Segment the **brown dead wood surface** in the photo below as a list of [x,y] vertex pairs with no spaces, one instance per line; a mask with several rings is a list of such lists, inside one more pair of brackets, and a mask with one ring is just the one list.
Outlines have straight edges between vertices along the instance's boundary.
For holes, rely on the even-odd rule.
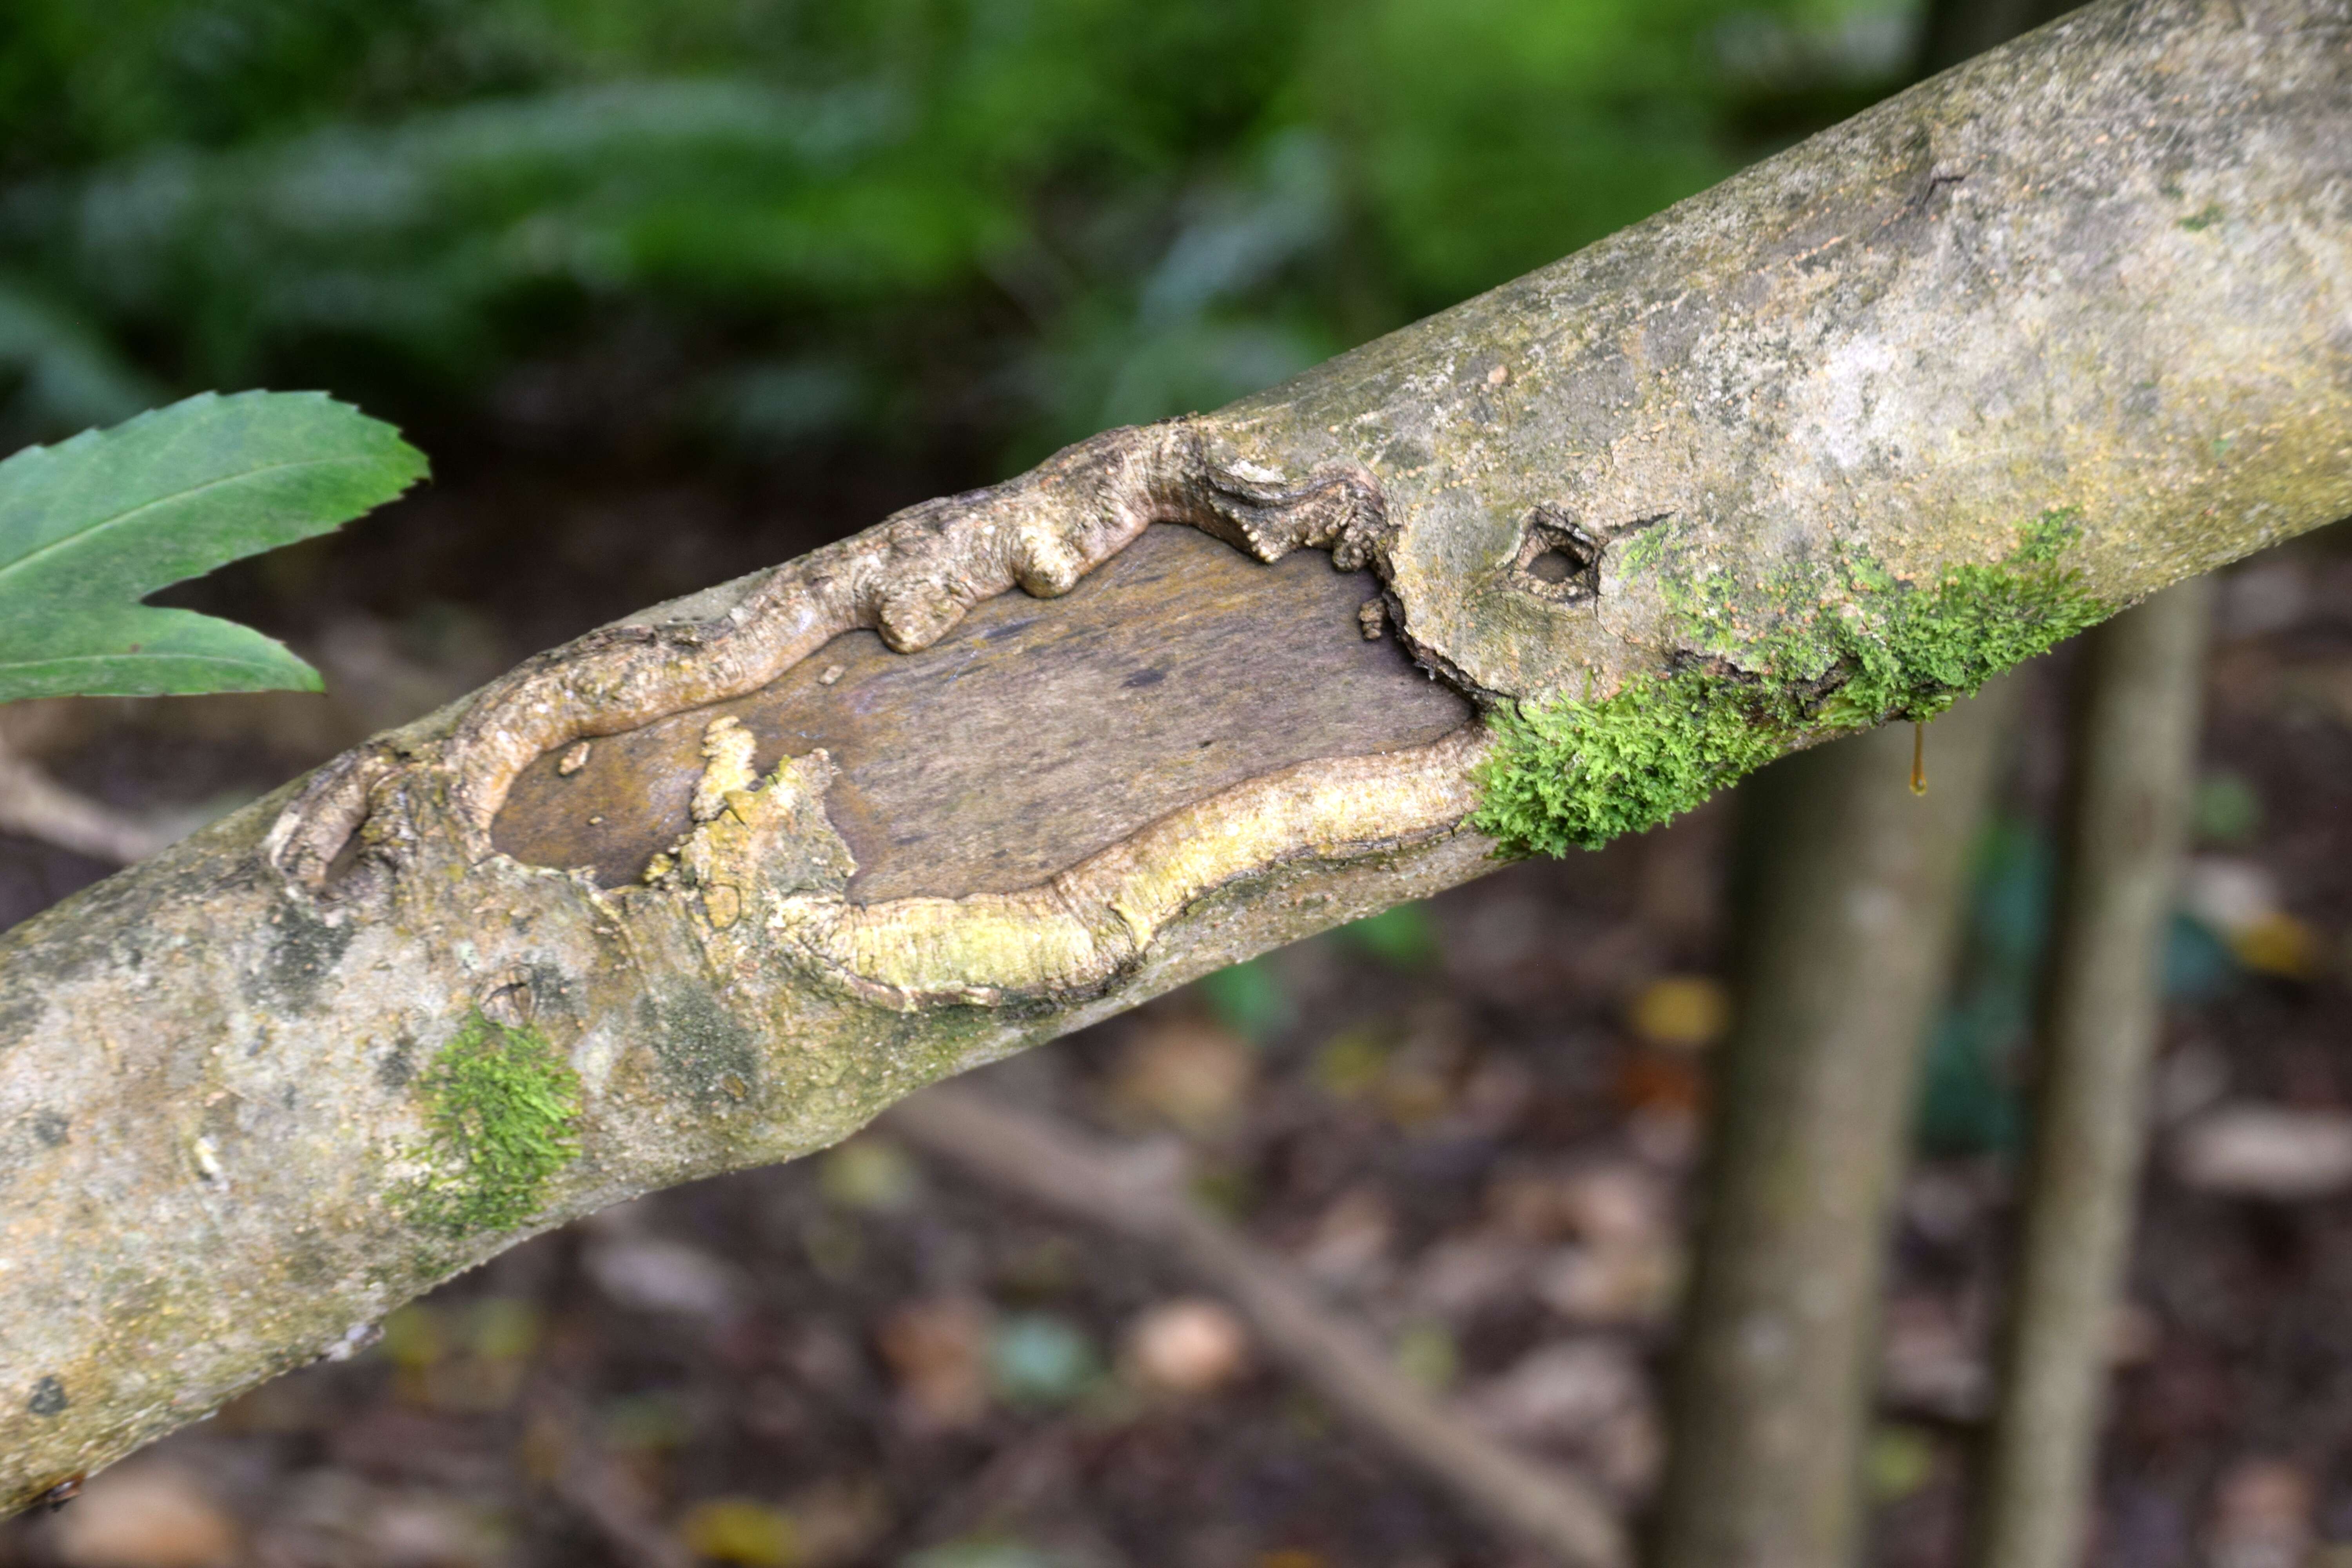
[[594,743],[568,774],[562,751],[545,753],[520,774],[493,832],[498,847],[530,864],[593,866],[605,886],[635,881],[649,859],[686,833],[708,722],[732,715],[760,738],[754,767],[824,747],[840,769],[827,808],[858,864],[848,890],[858,900],[1020,890],[1124,838],[1160,816],[1276,769],[1321,757],[1367,754],[1432,742],[1469,721],[1474,710],[1459,694],[1416,667],[1392,637],[1364,637],[1359,614],[1381,590],[1371,571],[1335,572],[1327,557],[1304,552],[1266,565],[1189,529],[1156,527],[1050,605],[1016,594],[984,602],[940,641],[911,656],[891,652],[873,632],[851,632],[751,696],[680,713]]

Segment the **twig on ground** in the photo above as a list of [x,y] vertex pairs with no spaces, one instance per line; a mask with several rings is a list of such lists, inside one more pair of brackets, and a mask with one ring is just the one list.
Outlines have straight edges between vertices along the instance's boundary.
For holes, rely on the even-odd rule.
[[9,747],[5,734],[0,734],[0,832],[25,837],[94,858],[119,864],[132,864],[167,847],[175,837],[169,831],[66,788]]
[[553,1422],[561,1434],[562,1451],[553,1458],[548,1482],[554,1494],[593,1531],[614,1560],[629,1568],[693,1568],[698,1559],[658,1523],[643,1481],[598,1446],[588,1413],[568,1395],[548,1394],[540,1403],[541,1416]]
[[2210,583],[2200,579],[2170,589],[2090,634],[2078,706],[2063,889],[2042,1019],[2025,1205],[1971,1560],[1981,1568],[2063,1568],[2081,1561],[2091,1467],[2105,1398],[2112,1319],[2144,1151],[2146,1080],[2160,1019],[2160,942],[2171,904],[2194,763],[2210,601]]
[[909,1142],[1008,1192],[1148,1245],[1234,1303],[1256,1331],[1267,1351],[1343,1415],[1491,1526],[1579,1568],[1620,1568],[1631,1560],[1624,1531],[1611,1505],[1589,1482],[1514,1454],[1448,1414],[1397,1371],[1371,1337],[1331,1313],[1291,1265],[1188,1200],[1169,1171],[1103,1150],[1083,1135],[970,1089],[940,1086],[908,1100],[887,1114],[885,1126]]

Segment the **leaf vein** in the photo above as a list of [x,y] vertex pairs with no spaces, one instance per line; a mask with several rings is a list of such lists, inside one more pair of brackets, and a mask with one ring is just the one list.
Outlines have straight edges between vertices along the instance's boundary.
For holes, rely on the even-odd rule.
[[354,455],[335,458],[299,459],[258,466],[148,500],[75,531],[0,565],[0,581],[24,567],[58,551],[85,543],[100,533],[156,508],[199,496],[210,490],[268,474],[304,468],[326,468],[365,463],[371,459]]

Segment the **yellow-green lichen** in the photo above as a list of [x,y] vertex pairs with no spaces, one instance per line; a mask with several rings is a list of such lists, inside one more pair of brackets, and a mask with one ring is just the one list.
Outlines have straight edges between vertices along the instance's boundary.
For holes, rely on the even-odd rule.
[[1489,718],[1497,742],[1478,775],[1482,801],[1472,821],[1510,856],[1591,847],[1664,821],[1803,740],[1898,720],[1929,718],[1997,673],[2095,624],[2111,613],[2057,557],[2077,531],[2071,514],[2050,512],[2021,531],[2019,546],[2000,563],[1955,567],[1927,587],[1899,580],[1873,559],[1852,552],[1778,574],[1745,595],[1732,593],[1726,577],[1666,581],[1665,596],[1686,650],[1665,675],[1636,675],[1606,698],[1507,704]]
[[568,1061],[534,1027],[504,1026],[476,1011],[415,1081],[427,1100],[431,1161],[436,1173],[411,1191],[410,1217],[432,1229],[456,1235],[509,1229],[543,1209],[549,1183],[580,1152],[575,1130],[581,1109],[581,1080]]

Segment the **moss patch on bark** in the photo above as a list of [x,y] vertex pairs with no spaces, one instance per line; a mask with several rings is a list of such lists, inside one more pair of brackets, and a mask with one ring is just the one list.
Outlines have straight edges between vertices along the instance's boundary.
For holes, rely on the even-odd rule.
[[2021,530],[2017,548],[1998,563],[1954,567],[1927,586],[1901,580],[1868,556],[1848,552],[1789,569],[1746,591],[1735,591],[1725,574],[1699,580],[1668,576],[1664,592],[1684,647],[1667,674],[1636,676],[1607,697],[1506,704],[1488,719],[1498,742],[1479,773],[1482,804],[1472,820],[1511,857],[1592,847],[1672,818],[1760,764],[1806,742],[1894,721],[1929,719],[1997,673],[2101,621],[2114,609],[2090,595],[2059,556],[2079,530],[2071,513],[2051,512]]
[[410,1215],[422,1225],[452,1235],[508,1229],[525,1222],[544,1208],[549,1183],[580,1152],[575,1130],[581,1109],[581,1080],[568,1061],[533,1027],[499,1025],[477,1010],[415,1080],[429,1102],[430,1156],[437,1171],[411,1194]]

